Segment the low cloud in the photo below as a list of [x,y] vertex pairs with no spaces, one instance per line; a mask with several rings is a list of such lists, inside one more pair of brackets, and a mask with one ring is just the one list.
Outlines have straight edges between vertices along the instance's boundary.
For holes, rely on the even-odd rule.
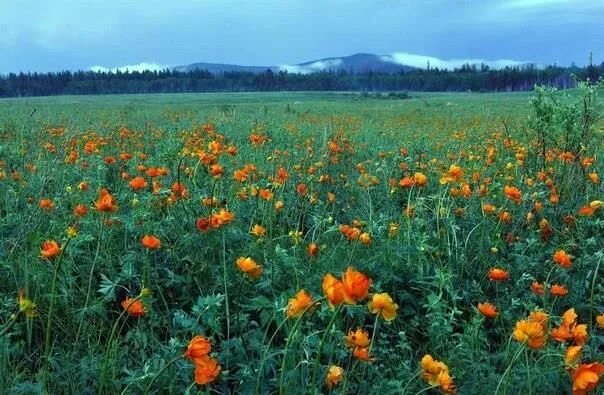
[[420,68],[426,68],[429,62],[430,68],[449,69],[459,68],[466,64],[474,64],[479,65],[483,63],[487,65],[491,68],[499,69],[504,68],[507,66],[520,66],[531,62],[506,59],[489,60],[483,59],[476,59],[464,58],[460,59],[456,58],[450,59],[441,59],[436,57],[420,55],[403,52],[397,52],[389,55],[381,56],[383,61],[397,64],[410,66]]
[[153,62],[150,63],[142,62],[134,65],[128,65],[110,68],[102,66],[96,65],[89,68],[90,71],[99,72],[112,72],[114,73],[118,71],[123,72],[131,72],[153,71],[161,71],[170,67]]
[[331,59],[313,62],[309,64],[295,65],[280,65],[279,68],[282,71],[286,71],[289,73],[295,73],[306,74],[323,70],[327,70],[331,68],[334,68],[342,64],[342,60],[337,58],[335,59]]

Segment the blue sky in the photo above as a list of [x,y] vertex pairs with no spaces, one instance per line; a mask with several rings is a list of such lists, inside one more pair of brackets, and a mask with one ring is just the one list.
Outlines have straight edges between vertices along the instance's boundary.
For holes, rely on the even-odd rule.
[[54,71],[66,69],[87,69],[93,66],[112,67],[145,63],[151,68],[201,62],[231,63],[249,65],[286,65],[327,57],[368,52],[404,60],[417,55],[430,56],[446,65],[449,59],[505,60],[528,61],[540,64],[585,64],[590,50],[597,62],[604,61],[604,0],[256,0],[169,0],[0,0],[0,73],[20,71]]

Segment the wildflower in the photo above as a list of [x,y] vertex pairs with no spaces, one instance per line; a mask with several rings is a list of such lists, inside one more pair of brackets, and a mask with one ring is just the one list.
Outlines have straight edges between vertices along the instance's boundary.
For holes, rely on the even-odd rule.
[[514,201],[516,204],[520,203],[522,198],[522,194],[520,190],[518,188],[511,186],[505,186],[504,188],[504,192],[507,198]]
[[372,242],[370,234],[366,232],[364,232],[360,234],[359,239],[360,242],[365,245],[370,245]]
[[529,319],[530,320],[522,320],[517,322],[513,334],[514,339],[519,342],[526,343],[531,348],[535,349],[542,348],[545,344],[546,339],[546,335],[542,327],[539,323]]
[[356,348],[357,347],[368,347],[370,343],[369,335],[368,332],[358,327],[355,331],[349,331],[348,335],[345,338],[346,344],[350,347]]
[[264,237],[266,234],[266,229],[262,226],[258,224],[255,224],[252,228],[250,232],[253,235],[257,237]]
[[262,269],[252,258],[248,257],[239,257],[236,261],[238,268],[245,274],[254,279],[258,278],[262,274]]
[[79,216],[77,217],[82,217],[86,215],[88,211],[88,209],[85,205],[81,204],[79,204],[75,206],[73,210],[74,215]]
[[310,243],[307,247],[307,254],[312,257],[313,257],[317,256],[319,252],[319,248],[316,243]]
[[448,394],[455,393],[455,388],[447,365],[440,361],[434,360],[432,356],[428,354],[425,354],[420,363],[422,370],[422,378],[430,385],[434,387],[440,387],[442,391]]
[[442,176],[440,180],[440,184],[447,184],[447,183],[459,180],[463,175],[463,170],[458,166],[454,164],[452,165],[451,165],[448,171]]
[[353,350],[353,356],[358,359],[364,361],[371,361],[372,359],[369,354],[369,348],[367,347],[355,347]]
[[146,313],[145,307],[143,303],[140,299],[128,297],[121,302],[122,308],[129,313],[132,317],[143,317]]
[[70,238],[74,238],[76,237],[78,233],[78,229],[74,226],[69,226],[66,231],[67,236]]
[[328,388],[330,390],[335,386],[340,383],[343,378],[344,373],[344,369],[338,366],[334,365],[333,365],[329,367],[328,372],[326,378],[326,384]]
[[384,320],[388,321],[392,321],[396,317],[398,306],[387,293],[377,293],[372,296],[372,300],[368,304],[368,308],[371,313],[380,315]]
[[161,243],[160,239],[155,236],[151,235],[145,235],[141,240],[142,245],[146,248],[150,250],[155,250],[160,248],[161,244]]
[[490,303],[478,303],[477,307],[480,313],[487,318],[491,319],[496,318],[499,313],[494,305]]
[[208,384],[212,382],[217,378],[221,371],[221,367],[219,365],[217,360],[206,355],[206,356],[194,360],[195,365],[194,376],[196,384],[203,385]]
[[587,326],[583,324],[577,324],[577,315],[573,307],[564,312],[561,325],[557,328],[552,329],[551,334],[553,339],[560,342],[572,341],[577,345],[583,345],[587,340]]
[[223,209],[222,209],[217,213],[215,213],[210,216],[210,225],[214,228],[218,228],[231,222],[234,220],[235,215],[231,212],[227,210]]
[[329,273],[324,276],[322,283],[322,287],[324,294],[331,306],[337,305],[341,304],[344,300],[344,287],[343,283],[332,275]]
[[183,357],[188,358],[192,360],[203,357],[209,354],[211,350],[211,344],[209,340],[205,337],[200,335],[197,335],[190,341],[186,351],[183,355]]
[[289,299],[286,314],[288,318],[295,318],[299,317],[313,305],[312,297],[303,289],[296,294],[294,298]]
[[558,297],[562,297],[568,294],[568,290],[565,286],[558,284],[553,284],[550,290],[550,295]]
[[100,212],[113,212],[117,211],[118,207],[115,203],[114,198],[107,189],[103,188],[100,192],[97,200],[95,203],[96,210]]
[[596,318],[596,324],[599,330],[600,329],[604,329],[604,314],[599,314]]
[[367,297],[371,281],[368,277],[352,268],[353,267],[348,267],[345,273],[343,274],[342,279],[344,294],[344,299],[347,304],[353,304]]
[[55,241],[51,240],[47,240],[42,243],[41,250],[41,257],[44,259],[51,260],[58,256],[61,252],[61,248],[59,244]]
[[148,184],[144,178],[140,176],[137,176],[130,181],[129,184],[132,190],[140,190],[146,188]]
[[196,225],[197,229],[204,232],[208,230],[210,226],[210,220],[206,218],[198,218],[196,221]]
[[588,180],[594,184],[598,184],[600,183],[600,179],[598,173],[594,172],[592,172],[588,174]]
[[399,186],[402,188],[408,188],[412,187],[415,183],[414,178],[410,177],[403,177],[399,182]]
[[271,189],[261,189],[258,194],[259,197],[264,200],[268,201],[272,200],[273,196],[273,193],[269,190]]
[[543,295],[544,293],[544,285],[537,282],[538,281],[533,281],[531,284],[531,289],[534,294],[539,295]]
[[576,369],[572,375],[573,388],[573,395],[585,394],[589,391],[593,390],[599,383],[600,379],[604,374],[604,364],[600,363],[592,363],[588,364],[582,364]]
[[22,288],[18,293],[18,301],[19,311],[25,314],[26,318],[32,318],[37,315],[36,308],[36,304],[30,299],[25,296],[25,292]]
[[562,267],[567,269],[571,267],[572,261],[572,257],[563,250],[558,250],[554,253],[553,257],[553,261]]
[[54,202],[50,199],[41,199],[39,202],[39,207],[44,210],[47,211],[48,211],[52,210],[55,206]]
[[580,362],[582,353],[582,346],[570,346],[566,349],[565,356],[565,364],[567,368],[574,369],[578,366],[575,366]]
[[427,185],[428,181],[427,177],[422,173],[420,172],[416,172],[413,177],[413,179],[416,185],[420,186],[418,187],[423,187]]
[[499,282],[508,280],[510,277],[509,272],[503,269],[497,268],[493,268],[489,270],[488,275],[489,280]]

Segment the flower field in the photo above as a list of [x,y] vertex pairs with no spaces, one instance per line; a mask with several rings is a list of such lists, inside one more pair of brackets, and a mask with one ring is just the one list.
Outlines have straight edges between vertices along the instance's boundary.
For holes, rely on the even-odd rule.
[[568,94],[543,90],[528,94],[427,94],[408,100],[385,100],[340,94],[259,94],[41,98],[0,101],[0,393],[234,393],[517,394],[584,394],[604,388],[604,261],[603,124],[598,111],[597,87],[583,85]]

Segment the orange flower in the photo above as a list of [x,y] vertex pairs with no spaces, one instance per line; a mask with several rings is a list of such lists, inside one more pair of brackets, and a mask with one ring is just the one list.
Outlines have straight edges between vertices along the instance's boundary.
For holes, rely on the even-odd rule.
[[203,232],[207,231],[209,229],[210,225],[210,220],[207,218],[198,218],[196,221],[196,225],[197,229]]
[[572,263],[572,257],[563,250],[558,250],[554,253],[553,257],[553,261],[562,267],[567,269],[571,267]]
[[373,314],[379,314],[384,320],[388,321],[392,321],[396,317],[398,306],[393,300],[387,293],[377,293],[372,296],[372,300],[368,303],[368,307],[369,311]]
[[103,188],[100,191],[99,196],[95,204],[96,210],[100,212],[113,212],[117,211],[118,207],[115,203],[114,198],[107,189]]
[[268,201],[270,201],[273,197],[273,193],[269,190],[271,189],[262,189],[258,192],[258,196],[262,199]]
[[137,176],[130,181],[129,184],[132,190],[140,190],[146,188],[148,184],[144,178],[140,176]]
[[252,228],[250,232],[253,235],[257,237],[264,237],[266,234],[266,229],[262,226],[258,224],[255,224]]
[[328,372],[326,378],[326,384],[328,388],[330,390],[339,383],[340,383],[343,378],[344,373],[344,369],[338,366],[334,365],[332,365],[328,370]]
[[214,228],[218,228],[231,222],[232,222],[235,216],[233,213],[227,210],[223,209],[222,209],[217,213],[215,213],[210,216],[210,225]]
[[484,213],[488,215],[495,213],[497,207],[491,204],[485,203],[482,207]]
[[598,329],[604,329],[604,314],[599,314],[596,318],[596,322]]
[[207,356],[211,350],[211,343],[207,338],[203,336],[197,335],[190,341],[186,351],[183,355],[183,357],[193,360]]
[[319,252],[319,248],[316,243],[310,243],[307,247],[307,252],[309,256],[313,257],[317,256]]
[[536,349],[541,348],[545,345],[546,337],[545,331],[544,331],[542,326],[539,323],[529,319],[530,320],[522,320],[517,322],[513,334],[514,339],[521,343],[525,343],[531,348]]
[[558,328],[554,328],[551,332],[552,338],[560,342],[574,341],[575,344],[582,345],[587,341],[588,334],[587,333],[587,326],[583,324],[577,325],[577,315],[573,307],[564,312],[562,316],[562,323]]
[[139,299],[128,297],[122,301],[121,305],[131,316],[136,317],[143,317],[146,313],[145,307],[142,301]]
[[55,241],[51,240],[47,240],[42,243],[41,248],[41,257],[44,259],[50,260],[56,257],[60,254],[61,250],[60,245]]
[[419,187],[423,187],[427,185],[428,181],[427,177],[422,173],[420,172],[416,172],[413,177],[415,184],[419,186]]
[[55,206],[54,202],[50,199],[41,199],[39,202],[39,207],[44,210],[47,211],[48,211],[52,210]]
[[439,387],[447,394],[451,394],[455,393],[455,387],[449,372],[448,366],[442,362],[434,359],[430,354],[425,354],[420,363],[422,370],[422,377],[427,383],[433,387]]
[[237,266],[242,272],[250,277],[255,279],[259,277],[262,273],[262,269],[252,258],[248,257],[239,257],[236,261]]
[[359,235],[359,240],[362,244],[366,245],[370,245],[372,242],[372,240],[370,234],[366,232],[364,232]]
[[195,367],[194,376],[196,384],[203,385],[208,384],[212,382],[217,378],[221,371],[221,367],[219,365],[217,360],[206,355],[206,356],[200,358],[194,359]]
[[75,206],[73,211],[74,215],[81,217],[86,215],[88,211],[88,208],[83,204],[79,204]]
[[296,318],[301,316],[313,305],[312,297],[303,289],[296,294],[294,298],[289,299],[286,314],[288,318]]
[[448,171],[442,176],[440,180],[440,184],[447,184],[447,183],[459,180],[463,175],[463,170],[458,166],[454,164],[452,165],[451,165]]
[[499,313],[498,313],[496,308],[493,304],[489,303],[478,303],[477,307],[480,313],[487,318],[491,319],[496,318]]
[[505,186],[504,188],[504,192],[507,197],[517,203],[517,204],[521,202],[522,197],[522,193],[521,192],[518,188],[511,186]]
[[403,177],[399,182],[399,186],[402,188],[408,188],[412,187],[415,183],[415,181],[413,177]]
[[358,359],[362,361],[369,361],[374,360],[370,357],[369,352],[369,348],[367,347],[355,347],[353,350],[353,356]]
[[498,268],[493,268],[489,270],[488,274],[488,278],[492,281],[504,281],[508,280],[510,276],[508,271]]
[[368,332],[358,327],[355,331],[349,331],[348,335],[345,338],[346,344],[350,347],[356,348],[357,347],[362,347],[360,348],[369,347],[370,341]]
[[344,300],[344,287],[343,283],[332,275],[329,273],[324,276],[322,283],[322,288],[325,295],[328,301],[332,306],[341,304]]
[[155,236],[151,235],[145,235],[141,240],[142,245],[146,248],[150,250],[155,250],[160,248],[161,244],[161,243],[160,239]]
[[565,286],[557,284],[553,284],[550,290],[550,294],[557,297],[561,297],[567,295],[569,291],[568,290]]
[[565,365],[570,369],[576,369],[576,365],[580,362],[582,353],[582,350],[581,352],[582,347],[580,346],[570,346],[566,349],[565,356]]
[[352,268],[353,267],[348,267],[345,273],[343,274],[342,279],[344,295],[344,299],[347,304],[353,304],[367,297],[371,281],[368,277]]
[[590,364],[581,364],[575,371],[572,376],[573,386],[573,395],[582,395],[594,389],[598,384],[600,379],[604,374],[604,364],[600,363],[592,363]]
[[531,285],[531,291],[537,295],[543,295],[544,293],[544,285],[537,282],[538,281],[533,281]]

